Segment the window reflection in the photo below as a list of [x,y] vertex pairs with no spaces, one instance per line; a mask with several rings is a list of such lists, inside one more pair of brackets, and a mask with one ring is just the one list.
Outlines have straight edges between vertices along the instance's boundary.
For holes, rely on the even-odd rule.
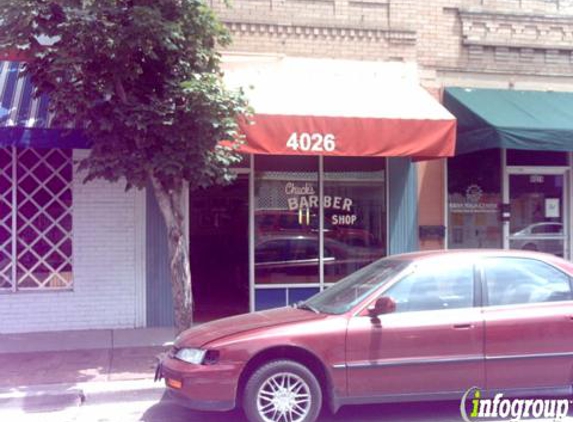
[[318,159],[314,157],[278,157],[256,156],[255,164],[255,284],[284,284],[319,283],[318,196]]
[[413,274],[409,275],[385,292],[383,296],[390,296],[396,303],[396,312],[428,311],[433,310],[455,309],[472,307],[474,302],[473,271],[473,264],[464,262],[438,262],[427,265],[421,265]]
[[329,247],[339,251],[334,263],[325,263],[325,282],[334,282],[354,272],[373,261],[386,255],[386,208],[385,185],[385,158],[324,157],[324,186],[325,254]]
[[325,283],[334,283],[386,254],[386,222],[385,159],[324,158],[324,195],[321,202],[318,175],[318,157],[255,157],[255,284],[284,284],[319,283],[320,248],[320,219],[321,205],[324,213],[324,250],[323,255],[324,279]]
[[484,261],[486,282],[489,298],[489,305],[494,306],[559,301],[571,299],[571,293],[569,279],[564,273],[542,262],[530,259],[508,258],[491,258]]
[[564,181],[563,175],[544,175],[534,174],[518,175],[512,174],[509,178],[509,184],[511,211],[510,224],[510,248],[545,252],[560,256],[564,256],[565,235],[563,225],[563,203]]

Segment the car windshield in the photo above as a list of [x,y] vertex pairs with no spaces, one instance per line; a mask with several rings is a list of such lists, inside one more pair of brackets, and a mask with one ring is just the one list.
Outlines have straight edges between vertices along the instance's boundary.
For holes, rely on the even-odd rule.
[[387,259],[381,259],[351,274],[323,292],[319,293],[305,301],[302,305],[315,310],[319,312],[331,314],[340,314],[345,313],[369,295],[373,291],[393,278],[405,268],[410,263],[407,261]]

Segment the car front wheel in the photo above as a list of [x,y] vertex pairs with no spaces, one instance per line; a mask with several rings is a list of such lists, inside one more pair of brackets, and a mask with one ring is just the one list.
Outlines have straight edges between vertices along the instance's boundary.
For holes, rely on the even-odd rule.
[[314,422],[318,416],[322,403],[322,394],[320,386],[316,378],[308,368],[296,362],[288,360],[276,360],[263,365],[252,374],[245,387],[243,407],[246,415],[251,422]]

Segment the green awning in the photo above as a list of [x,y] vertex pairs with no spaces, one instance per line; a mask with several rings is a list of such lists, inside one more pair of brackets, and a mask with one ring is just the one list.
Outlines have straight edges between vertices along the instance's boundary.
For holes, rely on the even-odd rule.
[[520,91],[516,90],[453,88],[445,88],[443,105],[457,118],[457,134],[456,155],[491,148],[502,148],[528,150],[561,151],[573,151],[573,92]]

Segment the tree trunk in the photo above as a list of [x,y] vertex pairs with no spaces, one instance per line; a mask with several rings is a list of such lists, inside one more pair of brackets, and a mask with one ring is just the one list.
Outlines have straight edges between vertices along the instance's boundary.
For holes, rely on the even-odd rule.
[[190,327],[193,321],[193,302],[192,297],[189,252],[185,234],[185,183],[172,191],[167,191],[155,177],[150,176],[155,196],[164,219],[167,229],[169,258],[175,319],[175,323],[178,333]]

